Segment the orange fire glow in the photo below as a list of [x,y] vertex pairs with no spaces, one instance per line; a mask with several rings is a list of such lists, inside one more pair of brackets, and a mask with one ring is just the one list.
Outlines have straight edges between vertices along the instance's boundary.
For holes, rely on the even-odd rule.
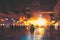
[[[44,13],[44,12],[36,11],[38,12],[35,12],[31,15],[34,15],[32,17],[28,19],[27,17],[27,20],[25,16],[21,17],[20,17],[19,21],[28,26],[28,25],[33,24],[34,26],[39,25],[40,26],[44,26],[49,25],[49,16],[43,15],[43,17],[41,18],[38,16],[43,13]],[[49,12],[45,12],[46,13],[47,13]]]
[[22,20],[25,25],[27,25],[27,26],[31,24],[35,25],[34,26],[38,25],[41,26],[45,25],[43,26],[47,25],[47,20],[43,18],[36,18],[36,19],[32,17],[33,18],[28,19],[27,21],[23,21],[24,19],[20,19],[20,22]]
[[40,26],[44,26],[47,25],[47,20],[46,20],[43,18],[37,18],[39,19],[35,22]]

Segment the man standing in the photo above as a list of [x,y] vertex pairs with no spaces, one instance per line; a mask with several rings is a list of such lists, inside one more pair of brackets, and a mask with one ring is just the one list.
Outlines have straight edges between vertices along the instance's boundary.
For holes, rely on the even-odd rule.
[[33,25],[33,23],[30,28],[30,32],[33,33],[34,33],[34,29],[35,29]]

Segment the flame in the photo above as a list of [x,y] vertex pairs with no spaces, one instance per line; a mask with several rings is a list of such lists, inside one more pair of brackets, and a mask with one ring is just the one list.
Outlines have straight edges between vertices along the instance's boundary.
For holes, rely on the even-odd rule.
[[27,21],[24,21],[24,23],[27,27],[28,26],[31,24]]
[[[40,11],[36,11],[38,12],[35,12],[31,15],[34,15],[32,17],[28,19],[28,18],[24,16],[19,18],[19,21],[28,26],[28,25],[33,24],[34,26],[39,25],[40,26],[44,26],[48,24],[49,22],[48,21],[50,20],[46,20],[45,14],[44,17],[40,18],[41,17],[38,17],[40,13]],[[27,18],[27,19],[26,20],[26,18]]]
[[34,26],[38,25],[41,26],[45,25],[43,26],[47,25],[47,20],[44,18],[37,17],[39,18],[35,17],[37,18],[33,17],[32,17],[29,19],[27,21],[25,17],[20,17],[20,22],[22,22],[26,25],[29,26],[27,25],[33,24]]
[[47,25],[47,20],[46,20],[43,18],[37,18],[39,19],[35,22],[40,26],[44,26]]

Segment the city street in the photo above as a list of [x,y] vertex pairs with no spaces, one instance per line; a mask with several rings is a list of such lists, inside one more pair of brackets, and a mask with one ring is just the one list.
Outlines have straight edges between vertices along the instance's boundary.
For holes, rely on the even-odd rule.
[[[0,32],[0,40],[60,40],[59,36],[60,37],[59,33],[58,33],[58,31],[51,32],[47,30],[46,32],[44,32],[46,30],[42,31],[40,30],[41,28],[40,29],[38,28],[39,30],[35,29],[34,33],[30,33],[30,31],[29,30],[20,30],[20,31],[17,30],[17,31],[14,31],[14,30],[12,31],[10,30],[10,31],[3,31],[3,32]],[[44,35],[43,34],[44,33]],[[40,31],[39,30],[40,30]]]
[[0,0],[0,40],[60,40],[60,0]]

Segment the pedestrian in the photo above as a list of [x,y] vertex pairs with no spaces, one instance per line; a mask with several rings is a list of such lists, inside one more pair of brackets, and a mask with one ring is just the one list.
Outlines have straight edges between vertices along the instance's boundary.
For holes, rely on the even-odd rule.
[[34,33],[34,29],[35,30],[33,23],[30,28],[30,32],[33,33]]

